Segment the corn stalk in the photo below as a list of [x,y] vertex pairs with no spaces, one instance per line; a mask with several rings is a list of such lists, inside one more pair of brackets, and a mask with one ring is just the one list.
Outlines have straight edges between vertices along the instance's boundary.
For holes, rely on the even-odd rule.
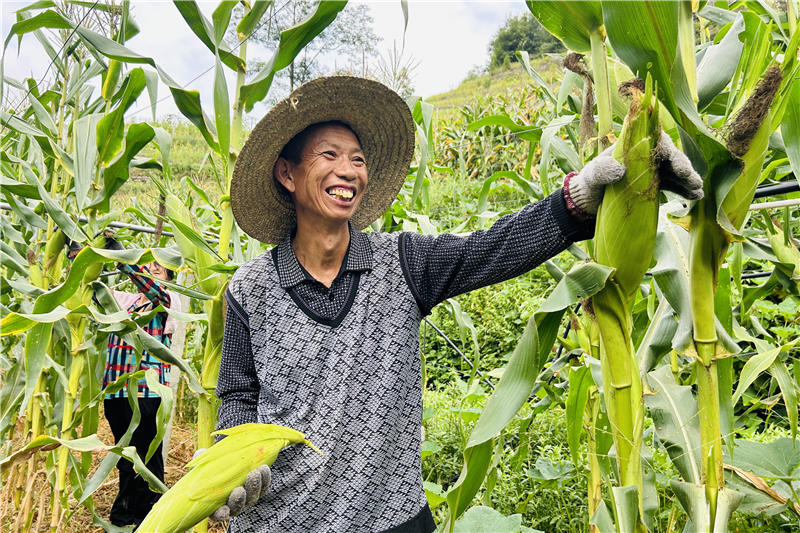
[[642,278],[652,259],[658,215],[658,181],[655,170],[660,129],[658,118],[658,106],[649,77],[645,92],[633,91],[630,109],[613,155],[626,166],[623,180],[606,187],[603,200],[598,211],[594,249],[596,262],[617,269],[606,286],[592,297],[592,306],[600,337],[600,357],[603,375],[605,399],[617,454],[618,482],[621,487],[635,486],[638,491],[640,519],[636,529],[644,531],[643,485],[640,454],[644,416],[641,381],[631,335],[633,330],[631,308]]

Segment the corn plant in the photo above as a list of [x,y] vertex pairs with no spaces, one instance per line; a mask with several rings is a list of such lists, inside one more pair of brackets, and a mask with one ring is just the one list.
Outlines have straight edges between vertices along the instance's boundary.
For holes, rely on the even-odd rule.
[[[26,90],[25,101],[3,104],[3,193],[14,216],[3,224],[3,283],[15,291],[4,299],[2,330],[6,373],[2,413],[4,489],[18,511],[15,530],[32,528],[36,495],[31,488],[43,470],[53,487],[50,514],[53,532],[72,514],[67,497],[69,492],[91,511],[97,524],[112,527],[95,514],[91,494],[100,486],[120,457],[130,460],[155,491],[166,489],[146,468],[128,443],[139,421],[138,402],[131,401],[134,419],[121,441],[111,448],[96,439],[100,402],[106,394],[128,387],[129,398],[135,397],[136,381],[146,376],[144,372],[127,373],[103,390],[100,385],[109,331],[125,336],[141,357],[143,349],[181,369],[200,400],[199,445],[209,446],[215,418],[212,400],[217,377],[224,320],[221,297],[233,268],[228,264],[232,240],[235,258],[244,261],[227,194],[221,197],[217,250],[207,245],[186,205],[174,195],[169,163],[170,135],[145,123],[127,124],[123,115],[147,89],[155,115],[156,81],[166,83],[179,109],[198,128],[218,161],[224,193],[228,188],[235,158],[242,141],[242,113],[265,97],[275,71],[285,67],[345,6],[342,2],[325,3],[305,22],[284,32],[273,62],[248,83],[244,83],[246,39],[272,5],[269,1],[243,2],[244,16],[236,28],[240,43],[238,56],[223,41],[235,2],[222,2],[209,22],[193,1],[174,3],[190,27],[216,58],[213,122],[201,112],[199,93],[181,87],[153,59],[136,53],[125,45],[138,31],[125,1],[119,6],[98,5],[93,8],[118,14],[118,26],[107,37],[81,24],[91,12],[78,21],[69,17],[73,12],[44,2],[20,9],[5,41],[31,33],[41,41],[58,71],[51,87],[38,87],[33,79],[24,84],[5,78],[5,82]],[[155,260],[176,270],[184,263],[198,281],[201,291],[170,284],[170,288],[204,301],[205,314],[193,315],[162,309],[185,321],[208,323],[202,368],[199,378],[189,364],[145,333],[116,303],[104,283],[97,280],[105,262],[144,263]],[[178,239],[178,248],[135,247],[113,253],[104,249],[104,228],[121,214],[111,210],[111,200],[136,166],[162,172],[156,183],[163,189],[167,220]],[[158,435],[150,447],[154,451],[163,437],[172,404],[171,392],[146,377],[162,397]],[[227,67],[238,72],[233,114],[223,71]],[[66,259],[66,238],[87,246],[69,263]],[[90,477],[92,452],[112,451]],[[151,141],[160,154],[160,160],[137,156]],[[18,443],[4,437],[15,433],[22,424],[22,438]],[[101,76],[99,95],[86,82]],[[45,29],[59,30],[60,42],[52,42]],[[56,448],[43,463],[38,452]],[[77,461],[69,450],[82,452]],[[38,509],[39,523],[46,510]]]

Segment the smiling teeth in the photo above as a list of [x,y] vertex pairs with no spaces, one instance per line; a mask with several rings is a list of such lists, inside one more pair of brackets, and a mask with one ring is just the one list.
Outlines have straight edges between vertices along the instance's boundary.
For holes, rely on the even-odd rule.
[[352,199],[353,195],[353,191],[346,189],[341,188],[337,188],[329,191],[329,195],[335,196],[341,199]]

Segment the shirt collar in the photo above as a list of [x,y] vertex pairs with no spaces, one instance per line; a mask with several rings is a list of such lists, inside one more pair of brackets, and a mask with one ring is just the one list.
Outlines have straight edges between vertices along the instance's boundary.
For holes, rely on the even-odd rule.
[[[300,284],[305,281],[314,281],[313,276],[306,271],[299,262],[291,246],[292,231],[275,247],[274,254],[279,281],[282,288],[286,289]],[[338,277],[346,271],[366,271],[373,269],[373,259],[371,246],[367,235],[355,229],[349,222],[350,240]]]

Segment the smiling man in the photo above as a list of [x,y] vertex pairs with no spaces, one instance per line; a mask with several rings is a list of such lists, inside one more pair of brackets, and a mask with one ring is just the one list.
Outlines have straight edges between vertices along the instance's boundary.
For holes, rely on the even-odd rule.
[[[605,151],[580,172],[567,175],[564,188],[514,214],[501,217],[490,229],[463,236],[360,232],[391,206],[405,180],[414,149],[414,129],[410,109],[398,95],[377,82],[351,77],[331,77],[310,82],[276,105],[256,126],[238,158],[231,188],[231,203],[237,223],[249,235],[277,247],[237,269],[226,294],[228,306],[218,387],[220,429],[249,422],[282,424],[301,431],[324,452],[322,456],[303,446],[282,451],[271,470],[272,487],[266,491],[268,472],[255,470],[215,515],[222,520],[232,515],[231,532],[431,532],[436,528],[422,488],[420,437],[422,398],[418,335],[421,318],[447,298],[522,274],[581,239],[590,238],[604,185],[622,177],[625,169]],[[694,199],[702,194],[700,179],[666,135],[662,141],[661,186]]]

